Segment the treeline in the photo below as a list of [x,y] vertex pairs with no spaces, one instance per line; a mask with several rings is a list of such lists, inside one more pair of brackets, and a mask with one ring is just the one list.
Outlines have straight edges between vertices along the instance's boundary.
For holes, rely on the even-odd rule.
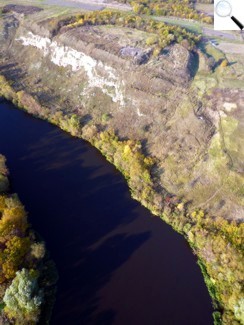
[[69,115],[59,111],[54,112],[46,108],[41,107],[35,99],[24,92],[15,92],[3,77],[0,80],[0,89],[5,96],[16,104],[35,116],[49,121],[75,136],[85,139],[100,150],[104,156],[120,170],[127,180],[133,197],[155,214],[171,225],[174,229],[185,236],[196,254],[210,294],[215,304],[214,324],[241,324],[243,317],[243,258],[244,224],[239,224],[234,221],[230,222],[222,218],[214,218],[202,210],[190,211],[187,203],[170,194],[163,190],[158,190],[156,181],[153,177],[152,171],[156,166],[156,161],[152,158],[144,155],[140,141],[121,140],[112,129],[104,131],[104,125],[93,125],[92,122],[83,123],[82,118],[74,114]]
[[187,216],[191,221],[186,223],[183,228],[183,231],[186,235],[191,245],[195,251],[198,257],[198,263],[201,268],[203,274],[210,294],[214,303],[215,310],[214,315],[214,325],[225,324],[229,325],[238,324],[243,324],[244,317],[243,282],[243,276],[244,272],[243,259],[244,229],[244,224],[226,220],[222,218],[214,218],[210,216],[202,210],[194,211]]
[[[133,11],[137,14],[141,14],[159,16],[173,16],[188,19],[199,20],[206,23],[211,24],[213,23],[213,18],[202,13],[200,13],[194,9],[194,3],[190,0],[167,0],[163,1],[157,0],[129,0],[125,1],[123,0],[119,0],[120,2],[125,3],[129,3],[132,7]],[[209,2],[209,0],[205,0]]]
[[43,323],[46,323],[50,317],[54,292],[54,284],[56,281],[54,266],[47,257],[45,246],[44,242],[38,240],[35,234],[30,227],[25,209],[19,200],[17,194],[8,194],[7,189],[7,170],[4,157],[0,154],[0,302],[0,324],[11,324],[28,325],[37,324],[41,316]]
[[77,16],[75,21],[61,28],[63,31],[77,27],[87,25],[105,25],[109,24],[119,26],[133,28],[150,33],[154,33],[155,35],[154,39],[152,44],[158,52],[167,46],[176,42],[181,44],[184,40],[184,46],[188,46],[188,49],[192,49],[195,45],[200,39],[200,37],[178,26],[168,25],[162,22],[158,22],[152,19],[145,19],[138,15],[130,14],[126,14],[121,12],[115,11],[106,10],[102,11],[93,11],[95,12],[81,14]]
[[152,176],[151,170],[155,165],[155,159],[143,155],[142,148],[140,141],[126,140],[120,140],[113,130],[107,131],[101,131],[99,125],[82,125],[81,121],[78,116],[74,115],[68,117],[60,112],[59,116],[59,120],[50,118],[50,121],[55,123],[74,135],[85,139],[102,152],[104,156],[120,170],[125,177],[131,190],[132,197],[139,201],[154,214],[159,216],[176,230],[186,237],[199,259],[199,263],[216,310],[214,313],[214,324],[241,324],[244,315],[243,304],[243,274],[244,270],[243,263],[244,224],[239,224],[234,221],[230,222],[222,218],[214,218],[210,216],[202,210],[197,210],[189,212],[187,208],[187,202],[183,202],[168,193],[159,193],[155,185],[156,183]]

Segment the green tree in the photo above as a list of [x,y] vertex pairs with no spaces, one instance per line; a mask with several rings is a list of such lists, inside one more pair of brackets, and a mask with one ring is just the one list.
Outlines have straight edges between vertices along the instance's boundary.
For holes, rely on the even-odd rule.
[[38,320],[40,313],[40,307],[43,301],[43,295],[42,290],[39,289],[37,280],[37,276],[35,271],[28,271],[27,269],[23,269],[17,272],[15,277],[10,286],[6,291],[3,300],[5,304],[4,310],[8,317],[15,320],[15,324],[35,324]]

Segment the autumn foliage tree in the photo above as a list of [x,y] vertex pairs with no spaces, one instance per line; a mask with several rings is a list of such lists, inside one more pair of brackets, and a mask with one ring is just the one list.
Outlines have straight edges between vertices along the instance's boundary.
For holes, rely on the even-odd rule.
[[[30,229],[27,219],[27,215],[23,206],[20,202],[17,195],[8,194],[3,190],[1,194],[1,182],[6,181],[0,177],[0,301],[3,300],[0,312],[0,324],[30,325],[37,324],[41,311],[41,305],[43,302],[43,289],[39,289],[38,280],[39,275],[42,275],[42,270],[45,265],[43,261],[45,254],[45,247],[44,243],[36,242],[34,233]],[[0,157],[0,174],[7,175],[7,170],[5,164],[5,159]],[[45,289],[45,282],[42,277],[42,284]],[[46,276],[48,282],[48,272]]]

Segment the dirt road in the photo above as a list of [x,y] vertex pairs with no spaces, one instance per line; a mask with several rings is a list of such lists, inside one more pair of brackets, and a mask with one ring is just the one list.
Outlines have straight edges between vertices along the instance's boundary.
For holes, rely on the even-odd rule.
[[45,0],[43,3],[43,4],[54,5],[65,7],[70,7],[79,8],[87,10],[101,10],[105,8],[105,6],[101,3],[99,4],[92,1],[85,1],[83,2],[79,1],[61,0]]
[[101,10],[107,7],[110,8],[126,11],[131,10],[131,7],[128,5],[120,3],[115,1],[103,0],[90,0],[92,1],[86,0],[45,0],[44,2],[45,4],[72,7],[79,8],[87,10]]

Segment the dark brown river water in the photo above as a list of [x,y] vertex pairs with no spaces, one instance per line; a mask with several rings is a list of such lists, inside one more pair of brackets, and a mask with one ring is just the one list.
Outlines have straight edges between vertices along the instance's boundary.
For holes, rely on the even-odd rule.
[[59,273],[57,299],[51,324],[56,325],[101,325],[212,325],[212,310],[211,301],[195,258],[184,239],[158,218],[153,216],[138,203],[130,198],[130,194],[125,181],[112,165],[107,162],[98,151],[83,141],[72,137],[44,121],[38,120],[17,109],[11,103],[0,103],[0,152],[6,156],[11,175],[12,190],[17,192],[29,213],[29,219],[34,227],[44,238],[52,257],[56,263]]

